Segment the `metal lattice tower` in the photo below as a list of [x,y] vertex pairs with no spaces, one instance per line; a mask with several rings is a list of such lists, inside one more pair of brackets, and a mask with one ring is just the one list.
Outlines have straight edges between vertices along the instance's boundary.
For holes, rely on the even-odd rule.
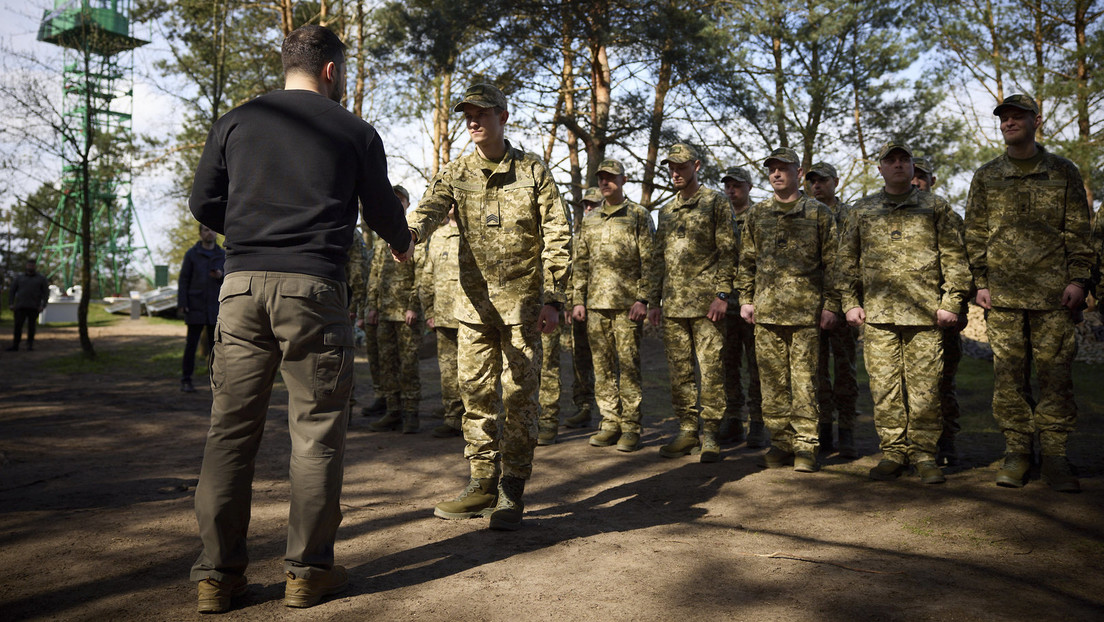
[[[60,264],[61,280],[70,288],[81,264],[82,206],[88,196],[92,215],[88,223],[92,248],[92,275],[102,295],[122,293],[127,267],[143,250],[152,271],[152,258],[131,198],[131,177],[133,73],[133,49],[149,43],[130,36],[130,0],[55,0],[53,9],[44,12],[37,40],[64,47],[63,91],[64,163],[61,184],[62,193],[42,253],[55,255]],[[137,242],[132,230],[137,229],[141,243]]]

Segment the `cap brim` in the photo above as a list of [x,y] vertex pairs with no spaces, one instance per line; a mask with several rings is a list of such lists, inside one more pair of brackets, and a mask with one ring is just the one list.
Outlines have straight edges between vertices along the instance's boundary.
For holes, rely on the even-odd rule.
[[1026,111],[1037,115],[1036,111],[1029,107],[1014,103],[1002,103],[995,108],[993,112],[994,116],[999,116],[1001,109],[1006,108],[1014,108]]
[[471,104],[481,108],[494,108],[493,104],[488,103],[484,102],[464,100],[456,104],[453,108],[453,112],[463,112],[463,107],[467,104]]

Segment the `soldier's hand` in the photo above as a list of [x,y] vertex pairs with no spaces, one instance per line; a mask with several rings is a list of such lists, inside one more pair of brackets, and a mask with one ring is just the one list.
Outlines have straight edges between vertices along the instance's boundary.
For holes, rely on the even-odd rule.
[[837,317],[835,313],[831,311],[822,309],[821,312],[819,325],[822,330],[830,330],[836,327],[837,321]]
[[542,306],[537,322],[537,327],[539,331],[545,334],[550,334],[555,331],[559,324],[559,317],[560,311],[551,305],[546,304]]
[[727,312],[728,302],[715,297],[712,302],[707,313],[707,318],[714,322],[724,319]]
[[647,311],[647,317],[649,322],[653,326],[658,328],[660,325],[662,316],[662,312],[661,308],[652,308]]
[[845,316],[849,325],[856,327],[862,326],[865,322],[865,310],[861,307],[854,307],[846,312]]
[[754,304],[745,304],[741,305],[740,312],[741,317],[749,324],[755,324],[754,315]]
[[409,260],[413,257],[415,244],[415,239],[414,234],[411,230],[411,238],[409,244],[406,249],[402,250],[401,252],[392,246],[389,246],[391,252],[395,260],[399,262],[404,262]]
[[1080,284],[1074,283],[1069,283],[1062,294],[1062,305],[1072,311],[1079,310],[1086,296],[1086,291]]
[[426,324],[428,328],[432,330],[435,329],[435,322],[434,318],[427,318],[426,320]]
[[628,315],[630,321],[638,322],[644,319],[647,315],[647,306],[641,301],[636,301],[630,308]]
[[379,312],[376,310],[369,310],[366,315],[366,323],[373,326],[378,325],[379,321]]
[[978,289],[976,296],[976,303],[984,309],[988,310],[992,309],[990,293],[989,289]]
[[958,322],[958,314],[941,309],[938,309],[936,315],[937,325],[942,328],[948,328],[957,326]]
[[404,321],[407,326],[413,326],[417,320],[418,314],[413,310],[407,309],[404,314]]
[[583,322],[586,320],[586,310],[584,305],[575,305],[572,310],[568,324],[573,320]]

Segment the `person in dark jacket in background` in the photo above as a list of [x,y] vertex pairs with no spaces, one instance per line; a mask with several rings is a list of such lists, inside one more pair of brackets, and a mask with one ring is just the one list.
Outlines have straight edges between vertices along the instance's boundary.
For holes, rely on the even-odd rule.
[[18,351],[22,335],[24,322],[27,324],[27,350],[33,350],[38,315],[45,309],[49,295],[49,284],[45,276],[36,272],[36,260],[28,259],[25,266],[25,273],[19,275],[14,279],[9,292],[9,307],[13,310],[14,320],[13,342],[7,351]]
[[195,357],[201,334],[206,330],[206,352],[210,352],[213,346],[215,326],[219,308],[219,292],[224,276],[225,251],[215,243],[216,232],[201,223],[199,228],[200,241],[186,252],[180,272],[178,284],[178,307],[184,314],[187,327],[187,337],[182,366],[181,392],[196,392],[192,380],[195,363]]

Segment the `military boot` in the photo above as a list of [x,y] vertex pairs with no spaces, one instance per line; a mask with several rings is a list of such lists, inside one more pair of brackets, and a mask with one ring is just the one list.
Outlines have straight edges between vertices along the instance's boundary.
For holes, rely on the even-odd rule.
[[700,462],[705,463],[713,463],[720,461],[720,448],[717,431],[719,424],[714,422],[704,424],[700,442],[701,443]]
[[659,448],[659,452],[662,457],[669,458],[674,458],[689,455],[693,450],[699,446],[699,440],[696,432],[688,430],[681,430],[671,443],[664,445]]
[[854,442],[853,429],[840,429],[838,432],[839,436],[838,451],[839,457],[844,459],[853,460],[858,458],[858,454]]
[[494,506],[497,498],[498,478],[471,478],[465,490],[455,500],[439,503],[434,510],[434,515],[440,518],[452,520],[471,518],[483,515],[485,511]]
[[632,452],[638,450],[641,443],[640,434],[633,432],[624,432],[618,441],[616,447],[617,450],[623,452]]
[[995,481],[998,486],[1016,488],[1023,487],[1026,481],[1026,478],[1031,466],[1031,458],[1030,454],[1022,453],[1007,453],[1004,459],[1004,463],[996,476]]
[[1056,492],[1077,493],[1081,491],[1078,478],[1076,477],[1066,456],[1042,455],[1041,471],[1044,481]]
[[818,433],[820,453],[826,456],[831,454],[835,449],[833,438],[833,424],[831,422],[819,424]]
[[589,427],[591,419],[591,407],[589,403],[581,406],[576,414],[566,420],[564,424],[566,427],[574,429]]
[[794,453],[773,445],[769,450],[762,455],[757,463],[759,467],[771,469],[776,468],[782,468],[794,464]]
[[363,408],[361,412],[363,416],[376,416],[383,415],[387,409],[386,399],[383,397],[378,397],[370,404]]
[[749,430],[747,436],[747,448],[761,448],[767,446],[767,438],[764,421],[751,421],[749,425]]
[[554,427],[547,427],[541,426],[538,431],[537,442],[537,446],[547,446],[555,444],[557,442],[558,434],[558,428]]
[[431,436],[438,438],[449,438],[459,436],[462,434],[462,430],[459,421],[451,421],[447,418],[442,424],[434,428],[431,432]]
[[403,416],[401,411],[390,411],[376,421],[369,424],[368,427],[371,431],[379,432],[397,430],[403,423]]
[[869,471],[868,475],[870,479],[878,481],[892,481],[897,479],[900,475],[904,473],[907,467],[904,463],[899,462],[889,459],[882,459],[878,464]]
[[402,434],[413,434],[417,433],[420,427],[419,416],[417,411],[406,411],[402,413]]
[[794,472],[813,473],[820,470],[820,466],[817,460],[815,452],[809,451],[799,451],[794,454]]
[[742,421],[735,417],[724,417],[721,422],[717,435],[717,441],[723,444],[739,444],[745,440],[744,430]]
[[922,483],[927,484],[938,484],[945,483],[946,479],[942,471],[934,460],[928,460],[920,462],[917,466],[917,471]]
[[524,506],[522,499],[525,485],[525,480],[521,478],[512,476],[503,476],[499,482],[497,503],[490,515],[489,528],[497,530],[517,530],[521,525]]
[[615,428],[611,429],[607,428],[601,430],[597,433],[591,436],[588,442],[591,446],[598,447],[606,447],[614,444],[620,439],[621,434],[620,430]]
[[937,448],[936,461],[937,465],[953,466],[957,466],[958,462],[958,457],[953,436],[943,436],[938,440]]

